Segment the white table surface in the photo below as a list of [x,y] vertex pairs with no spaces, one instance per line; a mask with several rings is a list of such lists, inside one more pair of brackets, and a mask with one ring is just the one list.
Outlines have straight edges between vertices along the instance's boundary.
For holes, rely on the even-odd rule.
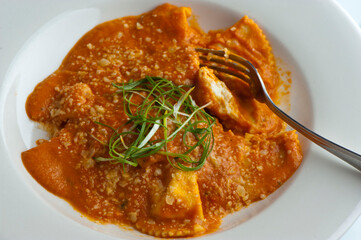
[[[351,16],[357,23],[361,28],[361,0],[337,0],[337,1]],[[361,217],[360,215],[358,219],[344,235],[341,239],[342,240],[360,240],[361,238]]]
[[[34,20],[34,25],[28,29],[29,30],[24,32],[16,34],[20,37],[11,40],[12,42],[5,41],[10,39],[8,38],[2,39],[0,49],[0,53],[6,55],[17,51],[16,47],[20,45],[33,31],[41,26]],[[336,0],[351,16],[357,23],[357,24],[361,26],[361,0]],[[341,240],[361,240],[361,215],[358,219],[344,235]],[[16,4],[17,0],[0,0],[3,6],[7,4],[12,5]],[[9,12],[5,13],[8,10],[0,7],[0,15],[9,15]],[[4,72],[8,65],[0,65],[0,72]],[[21,7],[21,6],[17,9],[25,14],[26,12],[25,6]],[[16,24],[16,19],[11,19],[15,22],[9,24]],[[31,5],[29,0],[28,8]],[[40,0],[41,2],[46,0]],[[5,49],[4,46],[8,46]],[[1,78],[5,76],[0,76]]]

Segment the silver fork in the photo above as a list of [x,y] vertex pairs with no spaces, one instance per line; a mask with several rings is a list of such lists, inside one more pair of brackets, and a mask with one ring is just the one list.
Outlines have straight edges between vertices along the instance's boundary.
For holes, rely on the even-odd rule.
[[255,67],[248,61],[242,57],[224,50],[216,50],[201,48],[196,48],[196,51],[207,55],[200,55],[199,58],[204,61],[200,66],[206,66],[219,72],[225,73],[241,79],[249,84],[253,96],[260,102],[264,103],[279,117],[289,125],[303,135],[313,142],[346,162],[360,171],[361,171],[361,155],[347,149],[317,134],[296,121],[276,106],[268,94],[262,79]]

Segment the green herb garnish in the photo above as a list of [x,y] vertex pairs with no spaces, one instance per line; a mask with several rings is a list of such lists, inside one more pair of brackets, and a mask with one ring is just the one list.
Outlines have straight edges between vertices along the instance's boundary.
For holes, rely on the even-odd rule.
[[[126,124],[116,129],[102,123],[96,122],[98,124],[111,128],[114,132],[106,145],[109,149],[109,158],[98,157],[94,160],[101,161],[109,161],[116,163],[128,164],[135,167],[138,166],[138,159],[144,158],[156,154],[160,154],[165,155],[173,167],[186,171],[192,171],[200,169],[213,148],[214,138],[212,127],[215,123],[215,118],[203,110],[207,105],[198,107],[190,95],[193,89],[186,86],[177,86],[172,82],[166,79],[158,77],[147,77],[137,81],[131,81],[121,86],[115,84],[111,84],[118,89],[117,94],[122,94],[124,109],[129,119]],[[175,139],[178,134],[182,134],[183,149],[186,149],[181,153],[168,151],[167,143]],[[188,155],[197,148],[203,149],[200,159],[194,160]],[[191,135],[195,139],[191,145],[187,139]],[[159,131],[163,131],[163,134],[156,134]],[[139,105],[139,98],[143,99]],[[138,98],[138,102],[134,98]]]

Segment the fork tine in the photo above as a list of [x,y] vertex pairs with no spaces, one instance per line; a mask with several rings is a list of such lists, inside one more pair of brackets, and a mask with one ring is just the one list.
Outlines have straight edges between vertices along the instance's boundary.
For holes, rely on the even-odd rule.
[[[206,62],[199,65],[202,67],[204,66],[215,70],[219,73],[229,74],[229,76],[233,76],[242,80],[249,85],[250,91],[255,98],[260,102],[265,102],[264,93],[264,85],[256,69],[249,61],[242,57],[231,53],[226,50],[217,50],[201,48],[195,48],[196,52],[205,53],[209,56],[200,55],[199,59]],[[230,68],[223,67],[221,65],[228,66]],[[218,57],[213,57],[212,55],[220,56]],[[230,58],[233,61],[229,61]],[[246,69],[246,71],[243,70]]]
[[237,70],[246,74],[249,74],[249,69],[245,67],[245,66],[238,62],[232,61],[223,57],[224,58],[209,56],[204,56],[202,55],[198,57],[201,58],[199,59],[206,61],[215,62],[220,64],[225,65]]
[[211,53],[218,56],[223,56],[225,55],[225,51],[223,50],[206,49],[204,49],[206,48],[195,48],[196,51],[203,53]]
[[213,69],[219,72],[226,73],[226,74],[234,76],[239,78],[250,84],[250,80],[248,76],[244,74],[238,73],[229,69],[222,67],[214,65],[210,65],[200,64],[201,67],[205,66],[209,68]]
[[232,52],[227,53],[223,50],[219,50],[200,48],[196,48],[194,49],[198,52],[205,53],[209,54],[210,53],[215,55],[225,57],[228,53],[228,58],[240,64],[246,69],[248,69],[248,73],[249,71],[249,64],[248,60],[242,57],[231,53]]
[[[223,50],[217,50],[200,48],[196,48],[195,50],[202,53],[212,54],[212,55],[208,56],[200,55],[199,58],[204,61],[212,62],[227,66],[241,72],[242,73],[239,73],[233,70],[212,64],[201,64],[201,66],[206,66],[219,72],[223,72],[223,73],[231,75],[241,79],[245,81],[249,84],[251,84],[249,75],[251,72],[249,68],[247,67],[249,62],[245,59],[239,56],[232,54],[233,53],[228,54],[227,58],[225,58],[226,52]],[[211,56],[215,55],[220,57],[217,57]]]

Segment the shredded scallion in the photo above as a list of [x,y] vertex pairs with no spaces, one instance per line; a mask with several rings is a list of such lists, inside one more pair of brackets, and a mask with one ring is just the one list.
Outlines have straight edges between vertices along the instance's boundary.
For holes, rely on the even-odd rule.
[[[186,171],[195,171],[202,167],[213,148],[214,141],[213,130],[212,128],[215,123],[215,118],[207,113],[204,109],[206,105],[200,107],[196,105],[190,94],[194,88],[183,86],[177,86],[172,81],[159,77],[146,77],[146,78],[121,85],[111,84],[118,89],[117,94],[122,95],[124,110],[129,119],[125,125],[132,126],[125,131],[124,125],[116,129],[103,123],[97,122],[95,123],[111,128],[113,133],[107,144],[109,157],[96,157],[95,160],[100,161],[110,161],[114,163],[128,164],[135,167],[138,166],[138,159],[149,157],[154,154],[160,154],[166,157],[173,167]],[[184,145],[179,149],[186,149],[182,152],[170,152],[168,146],[179,134]],[[193,159],[189,156],[197,147],[202,151],[198,159]],[[187,138],[191,134],[194,141],[188,142]],[[156,135],[157,131],[161,131],[164,133]],[[134,100],[138,97],[138,101]]]

